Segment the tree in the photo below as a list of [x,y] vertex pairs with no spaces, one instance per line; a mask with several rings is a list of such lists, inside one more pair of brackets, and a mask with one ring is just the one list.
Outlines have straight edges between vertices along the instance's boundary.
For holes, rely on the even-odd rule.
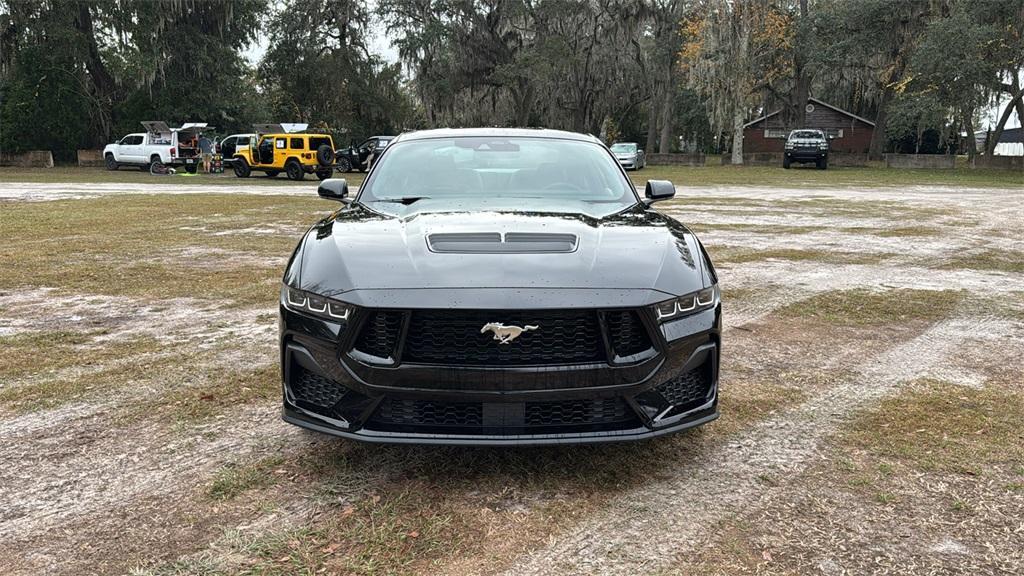
[[78,147],[97,147],[111,140],[112,135],[138,129],[140,119],[166,119],[170,121],[204,119],[228,128],[248,125],[249,97],[255,95],[240,50],[255,36],[266,0],[226,0],[219,2],[182,2],[178,0],[51,0],[45,1],[9,0],[3,37],[3,62],[0,146],[13,150],[43,148],[52,150],[58,158],[71,159]]
[[791,26],[787,14],[766,1],[745,1],[711,0],[703,10],[686,22],[686,33],[689,39],[683,47],[681,63],[692,87],[706,98],[712,125],[719,129],[732,131],[732,164],[743,164],[743,125],[750,112],[757,104],[759,92],[771,86],[789,71],[786,52],[791,44]]

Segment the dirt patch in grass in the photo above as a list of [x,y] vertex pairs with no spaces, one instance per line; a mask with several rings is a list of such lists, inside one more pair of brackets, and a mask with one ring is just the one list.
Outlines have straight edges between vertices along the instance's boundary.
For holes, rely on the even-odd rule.
[[[211,192],[216,192],[219,187],[272,187],[304,189],[315,193],[316,179],[308,177],[302,182],[291,182],[282,177],[270,178],[254,173],[252,177],[245,179],[238,178],[229,170],[222,174],[186,176],[179,174],[163,177],[152,176],[149,172],[126,167],[116,171],[109,171],[104,168],[90,168],[67,166],[60,166],[53,168],[41,169],[6,167],[0,168],[0,182],[90,184],[141,184],[165,186],[169,189],[182,186],[209,188]],[[336,178],[345,178],[352,186],[361,184],[365,175],[357,172],[351,173],[335,173]]]
[[[5,232],[19,239],[19,250],[0,253],[0,286],[60,286],[62,290],[150,298],[193,297],[230,300],[243,304],[273,301],[283,265],[304,230],[327,212],[323,203],[313,199],[269,196],[236,196],[211,194],[203,196],[126,196],[101,198],[85,201],[61,201],[42,204],[22,203],[5,206],[3,220]],[[74,225],[53,226],[53,213],[73,215],[60,221]]]
[[858,253],[821,250],[779,248],[764,250],[739,250],[713,257],[714,261],[721,264],[739,264],[771,259],[777,259],[801,261],[811,261],[829,264],[877,264],[893,256],[889,254],[869,253]]
[[878,325],[917,320],[922,321],[935,321],[950,315],[965,297],[965,292],[950,290],[937,291],[904,289],[879,291],[863,289],[826,292],[792,304],[779,311],[784,316],[811,319],[837,325]]
[[998,385],[979,391],[926,379],[860,415],[835,436],[821,463],[795,478],[785,478],[788,489],[751,512],[718,524],[712,535],[679,561],[670,573],[872,573],[880,570],[900,574],[943,573],[1019,573],[1024,566],[1022,536],[1006,523],[1024,514],[1024,497],[1016,488],[1024,478],[1024,411],[1024,400],[1018,387]]
[[968,254],[958,255],[943,262],[940,267],[947,269],[964,269],[996,271],[1016,274],[1024,273],[1024,251],[984,250]]

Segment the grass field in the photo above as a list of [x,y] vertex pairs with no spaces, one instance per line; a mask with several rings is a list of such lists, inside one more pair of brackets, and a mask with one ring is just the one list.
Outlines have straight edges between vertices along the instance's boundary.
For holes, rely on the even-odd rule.
[[[864,169],[817,171],[743,168],[651,169],[633,175],[717,187],[710,195],[685,195],[657,207],[696,229],[719,268],[725,316],[721,419],[701,429],[640,444],[542,449],[480,449],[368,446],[303,432],[280,421],[276,302],[282,268],[300,233],[335,205],[288,190],[293,184],[279,178],[277,188],[224,189],[235,177],[211,178],[208,194],[133,193],[130,184],[157,179],[140,173],[59,169],[45,172],[0,170],[0,181],[37,182],[39,192],[0,201],[0,347],[0,512],[0,561],[4,574],[509,574],[940,574],[1024,573],[1024,397],[1024,366],[1013,360],[1024,355],[1024,299],[1019,264],[1024,196],[1007,175],[986,172],[926,173]],[[69,187],[122,181],[129,186],[75,198],[53,193],[64,181]]]
[[[718,157],[708,157],[706,167],[649,166],[643,170],[628,173],[635,184],[641,186],[649,179],[668,179],[680,186],[727,186],[746,185],[800,187],[859,186],[876,187],[923,186],[944,185],[948,186],[1018,188],[1024,186],[1024,176],[1019,172],[982,168],[969,168],[961,163],[953,170],[886,169],[879,163],[873,163],[867,168],[848,168],[834,167],[822,172],[810,165],[784,170],[780,167],[744,167],[722,166]],[[256,175],[246,179],[238,179],[229,171],[222,175],[178,175],[166,177],[156,177],[144,172],[126,168],[112,173],[101,168],[58,167],[53,169],[0,168],[0,181],[51,183],[167,183],[182,182],[190,184],[231,185],[303,185],[289,181],[282,175],[272,178]],[[365,175],[358,172],[335,174],[355,185],[361,184]],[[306,175],[306,184],[316,182],[315,176]]]

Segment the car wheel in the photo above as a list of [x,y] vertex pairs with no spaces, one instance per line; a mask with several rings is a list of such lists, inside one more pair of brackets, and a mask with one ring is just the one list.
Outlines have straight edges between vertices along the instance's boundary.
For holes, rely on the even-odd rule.
[[790,158],[784,156],[783,161],[783,168],[788,170],[791,166],[791,162]]
[[150,161],[139,169],[144,171],[151,172],[153,164],[157,164],[162,163],[161,159],[159,155],[152,155],[149,160]]
[[295,181],[303,180],[304,176],[304,172],[302,166],[295,160],[290,160],[285,164],[285,169],[288,179]]
[[826,170],[828,167],[828,161],[827,157],[821,160],[819,167],[819,169]]
[[281,172],[277,170],[266,170],[265,175],[269,178],[275,178]]
[[251,170],[247,161],[242,157],[237,157],[233,163],[233,169],[236,176],[240,178],[247,178],[251,175]]
[[337,164],[337,168],[339,172],[347,173],[351,171],[352,167],[351,163],[348,158],[343,157],[338,160]]
[[107,170],[116,171],[118,168],[118,164],[115,159],[113,154],[107,154],[105,157],[105,165]]
[[329,145],[323,144],[317,148],[316,155],[317,162],[321,166],[329,167],[334,163],[335,157],[334,152]]
[[333,168],[329,167],[319,169],[316,171],[316,175],[320,181],[325,180],[333,176]]

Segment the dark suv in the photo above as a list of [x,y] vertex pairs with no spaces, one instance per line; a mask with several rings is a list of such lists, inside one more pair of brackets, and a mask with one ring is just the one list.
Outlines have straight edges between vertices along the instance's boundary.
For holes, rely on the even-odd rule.
[[823,131],[818,129],[798,129],[790,132],[786,141],[783,162],[783,168],[788,169],[793,162],[800,163],[815,163],[818,169],[826,169],[828,164],[829,143],[827,137]]
[[359,145],[355,145],[355,139],[353,145],[336,151],[336,169],[342,172],[349,172],[353,170],[368,171],[374,160],[395,137],[386,136],[373,136],[367,139]]

